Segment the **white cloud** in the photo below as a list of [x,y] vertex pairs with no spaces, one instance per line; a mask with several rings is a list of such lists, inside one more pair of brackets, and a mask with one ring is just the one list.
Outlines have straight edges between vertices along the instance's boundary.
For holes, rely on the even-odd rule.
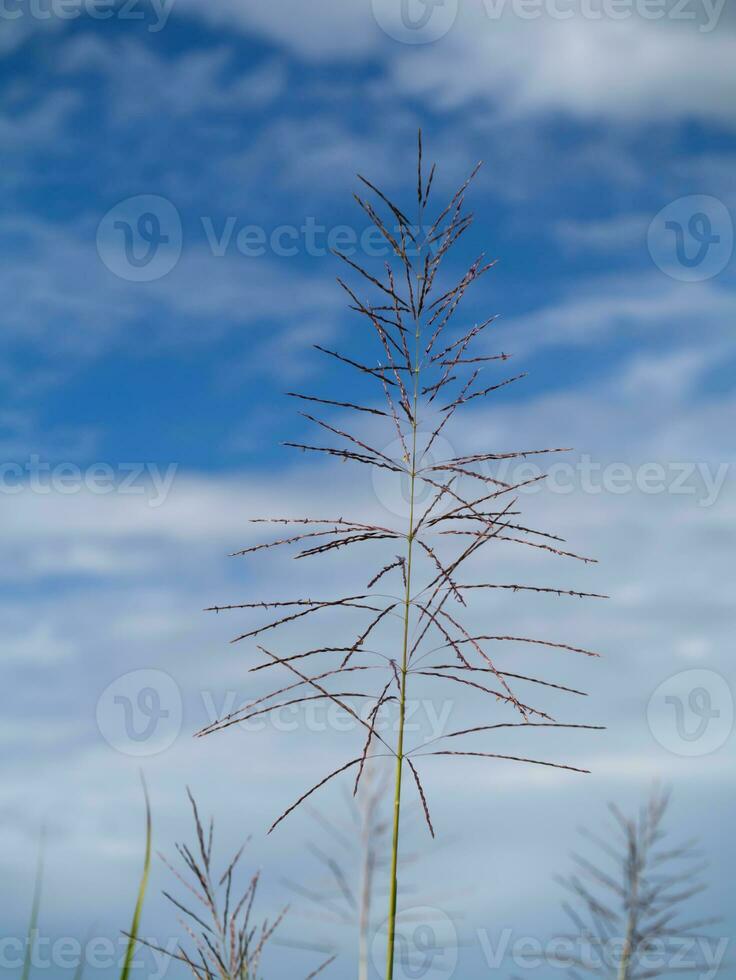
[[479,10],[445,38],[412,56],[398,54],[392,59],[396,87],[419,95],[449,111],[469,102],[492,105],[502,118],[516,118],[559,111],[590,122],[605,117],[618,122],[654,120],[661,122],[690,117],[707,119],[731,126],[733,120],[723,80],[732,76],[736,41],[730,30],[701,35],[693,25],[652,24],[634,18],[623,22],[585,20],[580,17],[561,22],[546,18],[526,22],[508,15],[498,21],[487,20]]
[[[179,479],[164,507],[152,511],[139,499],[118,495],[36,499],[26,495],[7,500],[3,563],[19,572],[47,549],[95,548],[121,563],[132,550],[149,559],[122,578],[113,567],[55,569],[62,590],[45,603],[42,620],[51,653],[62,636],[64,659],[47,657],[42,682],[26,668],[40,662],[43,631],[27,633],[32,662],[17,666],[16,695],[0,734],[17,741],[23,726],[40,726],[11,767],[0,793],[10,847],[3,855],[4,869],[15,881],[35,849],[27,827],[49,813],[56,870],[74,864],[85,889],[75,912],[83,917],[102,904],[111,919],[125,917],[140,867],[136,771],[139,761],[115,752],[101,738],[95,724],[96,699],[112,680],[140,667],[165,671],[179,685],[185,704],[183,731],[170,750],[142,762],[152,789],[158,848],[185,832],[182,786],[188,782],[221,819],[228,847],[250,829],[258,834],[281,809],[344,757],[355,733],[231,732],[195,743],[188,735],[208,718],[204,691],[219,706],[231,690],[240,698],[257,696],[263,682],[246,672],[254,650],[226,644],[245,620],[245,613],[208,618],[198,610],[209,601],[245,601],[302,591],[331,593],[366,577],[352,556],[309,568],[288,560],[225,559],[225,553],[262,537],[264,530],[246,520],[260,514],[328,513],[348,498],[352,507],[383,513],[368,481],[357,492],[346,468],[301,466],[273,474]],[[453,880],[471,879],[477,866],[469,856],[493,822],[507,855],[530,846],[517,814],[542,807],[549,826],[569,827],[569,812],[611,794],[628,799],[658,776],[711,797],[731,781],[726,748],[704,759],[684,760],[659,747],[646,726],[646,699],[664,678],[691,665],[727,672],[730,654],[733,480],[715,506],[704,509],[690,496],[609,493],[532,496],[519,500],[530,521],[562,533],[573,548],[596,554],[602,564],[591,571],[498,549],[491,560],[501,577],[594,586],[612,594],[610,603],[595,605],[553,600],[530,603],[517,596],[490,598],[476,609],[479,626],[492,610],[493,622],[601,649],[605,656],[599,663],[513,652],[513,664],[590,691],[589,698],[553,709],[577,720],[605,723],[612,730],[586,738],[532,738],[523,750],[533,756],[591,765],[591,778],[485,760],[422,762],[422,775],[441,834],[449,833],[458,807],[464,812],[464,849],[452,848]],[[629,369],[595,386],[492,406],[467,416],[466,424],[449,436],[460,451],[480,433],[491,446],[536,445],[557,437],[600,450],[602,459],[645,459],[655,446],[679,459],[726,451],[732,406],[722,397],[709,406],[691,402],[688,387],[674,383],[664,399],[652,399],[649,381],[663,365],[638,359]],[[270,878],[308,874],[299,848],[307,830],[298,816],[276,839],[254,841],[251,859],[266,864]],[[559,870],[559,856],[546,851],[541,863],[516,865],[514,895],[531,909],[546,870]],[[471,696],[453,692],[453,721],[489,710]],[[470,921],[487,916],[487,894],[462,899]],[[31,616],[31,598],[5,601],[18,623]],[[684,374],[686,353],[674,352],[667,361],[676,379]],[[494,749],[518,751],[520,734],[494,742]],[[698,829],[684,795],[683,835]],[[310,643],[320,635],[320,625],[304,626],[297,642]],[[49,716],[59,725],[52,755],[45,726]],[[163,930],[161,913],[150,903],[148,926]],[[489,860],[506,860],[487,839],[482,845]],[[48,902],[54,903],[60,885],[50,881]],[[120,884],[109,896],[110,873]],[[338,798],[328,790],[322,805]]]
[[[126,40],[112,43],[90,33],[70,38],[62,48],[58,68],[61,73],[71,75],[94,70],[104,77],[113,103],[111,107],[113,121],[123,123],[144,118],[152,120],[159,116],[162,123],[200,113],[209,114],[230,110],[244,111],[266,107],[284,91],[286,83],[285,65],[275,58],[265,60],[254,69],[240,70],[232,46],[220,45],[195,49],[175,57],[163,57],[140,41]],[[143,101],[129,98],[132,78],[146,91],[148,97]]]
[[[634,14],[623,19],[585,17],[579,8],[571,19],[555,19],[541,9],[538,17],[515,16],[513,4],[505,4],[500,15],[492,13],[499,4],[478,4],[460,0],[458,18],[453,28],[435,43],[416,46],[396,42],[380,30],[369,0],[339,5],[323,0],[305,6],[296,0],[286,0],[279,4],[244,4],[237,0],[213,0],[208,4],[187,0],[177,0],[170,21],[185,17],[203,21],[217,31],[224,29],[264,38],[288,53],[311,62],[381,67],[393,82],[386,98],[402,101],[407,95],[418,96],[430,106],[449,111],[469,103],[492,111],[496,119],[519,119],[559,112],[586,121],[605,119],[619,123],[668,123],[691,117],[731,127],[733,123],[728,81],[734,74],[736,38],[728,11],[716,22],[703,3],[691,3],[686,13],[695,13],[693,21],[670,16],[656,22]],[[173,59],[160,74],[157,56],[124,44],[120,54],[156,84],[147,88],[153,100],[170,112],[189,111],[193,106],[205,104],[218,68],[218,48],[205,49]],[[233,83],[226,99],[231,104],[247,104],[255,98],[270,97],[283,89],[283,77],[275,63]],[[100,64],[92,42],[83,36],[70,42],[69,65]],[[24,37],[11,22],[14,45]],[[128,73],[120,72],[118,85]]]
[[647,231],[652,215],[622,214],[606,220],[596,221],[587,221],[561,220],[554,226],[553,233],[564,245],[576,250],[590,250],[604,252],[619,252],[633,248],[641,251],[646,245]]
[[561,300],[510,321],[502,321],[491,340],[499,349],[525,353],[549,346],[589,346],[615,335],[647,341],[657,337],[670,343],[676,339],[686,344],[692,341],[693,323],[698,322],[700,330],[708,330],[708,344],[730,343],[732,335],[729,325],[736,311],[736,293],[715,280],[702,283],[680,283],[659,273],[623,275],[586,281],[569,288]]
[[[0,299],[4,312],[4,343],[17,349],[29,345],[43,353],[36,380],[52,383],[61,380],[59,354],[63,351],[66,370],[99,356],[118,343],[134,343],[143,332],[149,345],[208,344],[236,327],[254,330],[253,360],[257,362],[261,328],[271,329],[276,318],[317,318],[328,325],[343,302],[331,282],[268,255],[247,258],[232,248],[223,256],[212,254],[201,226],[191,225],[178,264],[166,277],[150,283],[132,283],[117,277],[105,267],[95,247],[96,224],[103,215],[87,214],[69,225],[29,218],[10,218],[0,221],[0,246],[4,255],[4,273],[0,287]],[[10,383],[26,389],[34,375],[29,371]],[[265,371],[272,362],[260,360]],[[297,358],[301,352],[294,346],[292,353]]]
[[306,7],[292,0],[278,5],[243,5],[234,0],[221,0],[206,6],[182,1],[181,10],[217,25],[226,25],[264,36],[304,57],[336,60],[362,58],[388,62],[394,80],[396,93],[420,95],[427,103],[449,110],[470,102],[492,106],[503,117],[516,118],[558,111],[589,120],[605,117],[620,122],[669,121],[690,117],[713,120],[731,127],[733,122],[728,87],[723,80],[733,76],[735,38],[726,15],[709,33],[703,30],[713,19],[698,5],[694,20],[647,20],[635,14],[623,20],[585,18],[579,11],[571,19],[557,20],[541,11],[538,18],[526,19],[516,15],[508,4],[500,18],[486,13],[499,5],[461,2],[457,24],[441,39],[425,46],[402,45],[381,34],[367,1],[338,7],[324,0]]
[[30,624],[20,621],[20,617],[16,616],[4,617],[3,634],[6,638],[4,660],[11,663],[22,664],[27,667],[33,665],[40,667],[69,659],[73,651],[73,645],[70,640],[57,632],[49,622],[37,622]]
[[[110,681],[140,668],[163,670],[176,680],[185,701],[184,726],[172,749],[144,763],[153,790],[158,846],[182,829],[183,785],[189,781],[226,822],[227,841],[261,828],[346,751],[343,734],[241,733],[195,742],[188,735],[207,718],[203,690],[219,705],[230,690],[247,697],[262,689],[247,669],[251,648],[227,646],[243,619],[200,613],[209,601],[248,601],[307,589],[328,593],[354,579],[365,585],[365,569],[344,558],[309,570],[298,563],[224,558],[264,533],[246,523],[253,514],[342,512],[343,504],[381,514],[381,504],[367,480],[355,491],[345,467],[312,468],[302,462],[286,470],[199,479],[182,473],[162,508],[122,493],[3,497],[4,528],[0,551],[6,590],[2,619],[9,662],[1,732],[7,776],[0,790],[7,845],[1,858],[13,897],[32,863],[35,825],[50,813],[54,859],[49,879],[50,923],[73,913],[86,920],[104,908],[118,926],[128,920],[140,862],[136,760],[116,752],[103,741],[94,719],[97,699]],[[574,548],[598,555],[602,565],[588,572],[570,564],[537,565],[501,547],[492,554],[505,576],[532,575],[611,592],[612,602],[593,606],[554,600],[531,605],[518,596],[490,598],[478,606],[478,619],[538,629],[606,652],[600,664],[529,658],[525,662],[592,692],[572,708],[578,718],[606,722],[612,731],[590,740],[535,741],[535,754],[593,764],[589,780],[491,762],[454,768],[428,763],[425,781],[443,833],[459,808],[466,821],[465,850],[455,850],[446,879],[478,875],[477,846],[495,869],[508,868],[509,890],[522,908],[539,901],[540,878],[567,841],[562,833],[552,849],[521,825],[544,814],[542,830],[569,827],[571,812],[590,811],[592,799],[641,791],[655,774],[667,776],[684,792],[687,830],[699,829],[701,801],[732,789],[725,761],[734,742],[705,760],[684,761],[658,746],[646,726],[646,699],[663,677],[692,665],[729,672],[732,652],[733,476],[707,509],[695,495],[591,492],[521,498],[532,519],[560,530]],[[724,119],[725,96],[712,92],[716,68],[728,79],[728,36],[717,35],[709,48],[695,36],[645,27],[509,25],[474,36],[463,26],[426,52],[387,47],[363,8],[351,5],[244,5],[195,7],[212,24],[255,29],[304,56],[388,58],[396,86],[446,107],[479,104],[478,135],[498,105],[511,120],[544,111],[627,121],[694,114]],[[654,275],[577,284],[556,303],[518,320],[507,348],[589,344],[625,331],[630,338],[656,338],[658,345],[585,388],[488,406],[450,434],[459,448],[481,437],[501,448],[548,444],[550,435],[597,454],[597,461],[635,464],[731,460],[733,398],[716,392],[694,399],[705,372],[732,350],[733,295],[721,283],[679,284]],[[68,364],[130,338],[141,316],[160,312],[148,343],[205,341],[198,324],[225,319],[247,327],[279,317],[323,323],[341,301],[331,285],[266,261],[215,260],[199,247],[188,249],[178,269],[160,283],[138,289],[107,274],[93,250],[95,214],[70,227],[27,221],[6,221],[3,305],[5,339],[28,340]],[[297,172],[328,182],[369,148],[371,138],[328,122],[313,130],[307,117],[289,146],[306,152],[277,176],[287,185]],[[157,105],[174,114],[223,106],[216,79],[226,61],[216,51],[178,61]],[[275,879],[285,869],[298,878],[303,825],[296,819],[287,832],[253,850]],[[127,63],[161,82],[167,66],[137,51]],[[269,335],[261,355],[282,370],[283,343]],[[231,163],[245,172],[269,159],[262,147]],[[697,77],[687,59],[702,46],[714,62]],[[76,68],[99,63],[100,51],[79,46]],[[253,85],[275,93],[282,82],[275,62],[272,76]],[[285,335],[299,350],[313,335],[296,328]],[[471,915],[488,915],[485,892],[472,901]],[[573,230],[603,243],[611,228]],[[39,119],[19,123],[4,116],[34,139]],[[278,121],[270,129],[273,147],[288,128]],[[301,643],[320,635],[316,624],[299,632]],[[18,415],[6,427],[28,433],[26,421]],[[68,898],[69,879],[78,894],[72,911]],[[201,87],[186,92],[188,70]],[[532,853],[538,867],[515,861]],[[697,782],[698,806],[686,795]],[[8,920],[20,916],[14,897]]]

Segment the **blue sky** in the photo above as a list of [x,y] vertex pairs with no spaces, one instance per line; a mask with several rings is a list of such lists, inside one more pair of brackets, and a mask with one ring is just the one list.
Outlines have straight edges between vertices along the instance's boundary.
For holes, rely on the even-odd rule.
[[[479,158],[485,161],[469,200],[477,221],[451,261],[458,272],[483,248],[500,262],[468,302],[469,319],[502,313],[492,341],[531,377],[468,415],[452,446],[571,445],[581,465],[559,474],[558,490],[529,495],[523,506],[601,564],[575,574],[573,584],[612,595],[605,608],[498,598],[485,610],[506,627],[528,624],[606,654],[597,664],[566,662],[552,667],[590,695],[575,719],[608,725],[606,734],[536,744],[537,753],[563,754],[593,770],[586,778],[483,763],[432,769],[425,781],[447,841],[411,871],[434,905],[452,915],[462,938],[458,976],[489,977],[478,929],[544,938],[563,928],[553,873],[566,870],[577,824],[602,820],[607,799],[635,806],[657,778],[673,786],[672,830],[704,838],[711,888],[698,907],[727,916],[717,935],[733,936],[734,792],[732,573],[734,506],[733,458],[736,168],[734,11],[717,2],[453,3],[426,8],[427,27],[402,26],[398,0],[259,4],[225,0],[103,8],[103,4],[59,4],[6,0],[0,6],[0,124],[4,185],[0,208],[0,444],[2,451],[3,778],[0,785],[2,908],[7,937],[24,934],[40,825],[49,826],[44,928],[51,936],[114,935],[128,918],[141,855],[139,767],[149,782],[160,850],[187,833],[186,784],[218,819],[225,847],[252,832],[251,863],[263,866],[269,912],[286,899],[280,878],[309,878],[309,818],[299,816],[266,841],[263,832],[275,815],[345,752],[334,729],[304,739],[277,728],[191,740],[229,693],[250,696],[246,652],[227,646],[240,624],[200,612],[207,605],[304,588],[300,572],[274,558],[259,564],[225,557],[258,538],[247,520],[265,513],[393,507],[384,484],[297,456],[279,444],[308,432],[285,390],[352,393],[352,381],[311,349],[316,342],[360,355],[365,340],[345,306],[327,244],[364,248],[366,224],[351,197],[362,171],[396,199],[410,200],[417,127],[438,168],[436,201],[451,194]],[[171,712],[158,737],[135,756],[116,720],[114,694],[135,697],[148,670]],[[697,744],[681,740],[670,701],[704,689],[720,714]],[[177,929],[157,893],[166,876],[158,867],[145,919],[151,937]],[[357,570],[346,560],[329,563],[311,589],[328,591]],[[273,956],[270,976],[302,976],[302,955],[280,949]],[[337,976],[352,976],[348,932]],[[337,786],[322,802],[339,816],[343,803]],[[153,263],[145,264],[146,234],[159,243]],[[507,575],[528,571],[512,554]],[[133,236],[133,253],[124,250],[124,225]]]

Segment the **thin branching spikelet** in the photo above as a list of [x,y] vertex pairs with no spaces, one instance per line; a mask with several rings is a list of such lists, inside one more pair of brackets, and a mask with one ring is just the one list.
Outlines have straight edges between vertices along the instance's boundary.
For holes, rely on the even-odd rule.
[[[302,916],[309,921],[312,947],[314,943],[315,923],[320,923],[333,934],[335,927],[347,927],[357,935],[357,980],[367,980],[369,971],[369,942],[376,926],[373,920],[375,895],[378,883],[387,871],[391,824],[386,803],[389,771],[375,763],[367,766],[357,795],[345,786],[345,815],[329,814],[310,807],[309,812],[319,832],[319,839],[308,841],[307,849],[315,859],[318,872],[302,883],[286,878],[285,883],[300,901]],[[318,948],[326,953],[335,951],[334,940]],[[306,943],[292,940],[287,945],[306,948]]]
[[[196,833],[196,845],[192,848],[185,844],[176,844],[176,850],[183,864],[183,874],[161,854],[162,859],[187,894],[182,900],[167,892],[163,893],[179,914],[179,923],[189,940],[173,953],[144,940],[140,942],[187,965],[197,980],[261,980],[261,963],[264,951],[284,919],[287,909],[283,909],[273,921],[254,922],[254,908],[260,877],[259,873],[248,876],[246,886],[237,891],[239,863],[245,849],[245,843],[236,853],[219,876],[215,873],[213,865],[214,824],[211,820],[206,830],[193,797],[189,792]],[[306,979],[318,976],[335,958],[331,957]],[[190,908],[193,902],[197,912]]]
[[[388,794],[391,774],[390,767],[381,760],[373,760],[367,765],[356,796],[348,784],[343,786],[344,807],[327,811],[307,806],[307,811],[315,826],[315,837],[307,842],[307,849],[313,857],[316,871],[297,882],[287,877],[284,882],[296,897],[290,921],[300,916],[309,924],[308,938],[276,939],[277,944],[320,952],[326,955],[338,949],[334,932],[347,929],[350,935],[357,937],[357,980],[368,980],[370,967],[369,954],[381,937],[385,913],[377,901],[383,892],[390,865],[392,820]],[[420,850],[402,850],[400,897],[415,908],[436,907],[441,902],[446,915],[448,900],[455,897],[447,882],[434,881],[429,891],[409,871],[420,861]],[[417,804],[402,813],[403,831],[407,837],[424,819],[421,805]],[[410,963],[418,950],[408,950],[406,954]],[[422,971],[417,963],[410,966],[419,975]]]
[[[347,276],[337,280],[366,330],[366,352],[362,357],[315,345],[338,369],[355,375],[349,394],[326,397],[297,392],[288,393],[309,408],[301,414],[315,429],[315,438],[285,444],[299,450],[393,476],[407,487],[407,516],[401,521],[377,521],[348,507],[336,515],[259,518],[283,529],[278,538],[240,550],[239,556],[290,548],[298,560],[334,554],[385,552],[365,571],[365,586],[355,594],[249,602],[211,608],[269,613],[267,620],[248,626],[233,642],[256,639],[263,658],[251,670],[285,670],[287,682],[200,732],[204,735],[278,708],[314,701],[335,703],[352,716],[364,734],[354,753],[310,788],[272,824],[271,831],[302,802],[338,775],[349,771],[356,790],[370,754],[393,757],[396,767],[386,980],[392,977],[400,809],[403,775],[407,771],[432,835],[431,802],[422,785],[419,758],[476,756],[583,771],[560,762],[517,754],[462,749],[464,735],[492,732],[501,725],[473,724],[442,737],[452,744],[405,744],[405,715],[410,684],[421,676],[455,690],[481,692],[525,728],[594,728],[560,723],[522,694],[531,685],[580,694],[572,688],[500,668],[498,652],[514,644],[595,658],[596,653],[554,638],[507,635],[501,630],[478,636],[462,620],[472,600],[484,601],[498,591],[535,593],[568,598],[606,598],[596,593],[529,582],[473,580],[479,554],[511,545],[577,564],[593,561],[564,546],[561,538],[520,522],[517,507],[519,491],[542,477],[510,483],[500,478],[497,464],[566,452],[563,448],[478,447],[475,453],[437,458],[436,449],[468,403],[477,404],[523,379],[523,373],[501,374],[509,354],[482,347],[496,317],[454,328],[454,318],[470,288],[490,272],[495,263],[480,254],[454,284],[445,281],[445,258],[473,223],[463,205],[479,164],[439,213],[427,218],[436,167],[424,173],[420,132],[414,221],[365,177],[358,178],[372,200],[355,199],[394,253],[383,269],[372,271],[341,253]],[[337,640],[331,625],[328,645],[275,651],[267,640],[278,627],[289,628],[332,615],[338,615],[341,629],[351,617],[356,625]],[[379,730],[377,717],[391,710],[397,716],[394,736]],[[354,709],[355,698],[369,706],[368,712]],[[320,409],[336,411],[334,418],[314,414]],[[377,353],[368,352],[371,336]],[[353,416],[352,428],[341,420]]]
[[568,972],[577,980],[584,973],[617,980],[648,980],[662,974],[706,971],[702,943],[710,938],[700,931],[720,920],[716,918],[699,918],[686,915],[687,905],[706,887],[701,877],[705,867],[692,841],[673,846],[666,845],[663,823],[669,801],[669,793],[655,790],[648,802],[633,819],[626,817],[614,803],[608,806],[615,823],[612,831],[581,831],[587,843],[596,847],[597,857],[572,856],[577,869],[569,876],[558,879],[570,896],[563,907],[576,928],[575,939],[582,941],[593,955],[564,958],[573,963]]

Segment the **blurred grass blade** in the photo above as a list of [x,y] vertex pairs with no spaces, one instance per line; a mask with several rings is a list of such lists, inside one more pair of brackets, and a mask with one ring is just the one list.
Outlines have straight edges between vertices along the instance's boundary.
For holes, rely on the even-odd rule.
[[144,865],[131,927],[129,932],[125,958],[121,974],[121,980],[129,980],[132,962],[136,947],[143,904],[148,882],[151,859],[152,827],[150,803],[145,780],[141,776],[146,810],[146,843]]
[[79,962],[75,971],[74,980],[83,980],[83,977],[86,964],[86,959],[88,947],[94,935],[95,930],[93,926],[89,930],[85,938],[80,956]]
[[22,975],[22,980],[29,980],[31,970],[33,953],[36,941],[42,888],[45,841],[45,829],[42,828],[39,849],[39,855],[32,902],[31,916],[29,926],[26,950]]

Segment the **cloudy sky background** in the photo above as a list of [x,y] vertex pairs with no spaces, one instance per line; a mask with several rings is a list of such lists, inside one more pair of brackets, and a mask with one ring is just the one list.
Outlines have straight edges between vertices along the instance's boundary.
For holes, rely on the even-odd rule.
[[[470,198],[477,222],[452,262],[460,271],[482,247],[501,261],[468,303],[467,317],[503,314],[487,349],[513,351],[528,380],[469,413],[447,440],[459,452],[568,444],[594,475],[563,471],[557,488],[522,499],[530,518],[601,562],[584,568],[498,551],[505,581],[518,576],[611,595],[607,604],[495,595],[476,608],[477,621],[602,651],[601,661],[523,655],[545,677],[589,692],[588,699],[559,705],[570,721],[605,724],[608,732],[573,738],[533,734],[523,752],[591,768],[589,777],[480,760],[427,763],[423,776],[444,846],[428,848],[411,872],[419,902],[445,910],[462,938],[458,975],[474,980],[490,975],[477,930],[546,939],[565,927],[553,874],[567,869],[578,824],[603,825],[608,798],[631,809],[658,779],[675,791],[670,824],[678,837],[700,836],[711,863],[709,890],[696,909],[726,916],[715,935],[733,936],[734,815],[733,636],[735,278],[732,248],[736,193],[734,113],[736,17],[717,3],[547,4],[535,18],[524,5],[444,1],[419,31],[402,27],[397,0],[259,4],[228,0],[131,7],[103,21],[90,3],[75,20],[55,9],[7,0],[0,15],[0,117],[4,186],[0,207],[2,533],[3,641],[0,897],[5,937],[25,935],[40,826],[49,828],[42,929],[48,937],[116,936],[130,916],[142,855],[141,767],[151,788],[157,849],[168,851],[189,832],[185,785],[217,819],[224,853],[251,832],[250,863],[265,871],[264,913],[292,899],[280,879],[313,880],[315,866],[304,843],[319,836],[305,813],[264,838],[272,818],[362,742],[355,730],[228,732],[197,742],[190,737],[232,696],[241,701],[262,689],[247,673],[254,651],[227,645],[244,621],[203,614],[209,604],[341,590],[365,572],[344,557],[306,568],[275,556],[261,563],[225,557],[258,538],[248,518],[279,513],[396,515],[391,491],[364,473],[305,460],[278,445],[307,431],[283,392],[294,387],[349,393],[352,380],[311,349],[315,342],[364,353],[365,334],[345,309],[326,232],[362,234],[366,226],[350,196],[361,170],[401,201],[411,200],[416,129],[422,125],[428,155],[439,161],[436,201],[451,193],[479,158],[486,161]],[[135,221],[139,195],[156,195],[170,241],[157,257],[159,278],[134,282],[113,221]],[[135,698],[143,679],[157,686],[169,715],[135,757],[115,695]],[[689,732],[688,695],[703,686],[720,714],[695,744],[680,737],[670,694],[681,698]],[[167,875],[157,866],[145,914],[145,933],[162,941],[178,930],[158,893]],[[319,954],[275,950],[269,976],[299,978],[316,965]],[[325,942],[330,930],[301,919],[296,908],[286,938]],[[236,235],[247,225],[263,230],[264,255],[243,254]],[[344,931],[342,959],[329,976],[352,977],[351,933]],[[489,708],[453,692],[452,720]],[[346,811],[337,785],[318,804],[341,822]],[[719,241],[700,247],[703,214]],[[523,732],[515,734],[500,751],[519,751]],[[45,470],[65,464],[50,490]]]

